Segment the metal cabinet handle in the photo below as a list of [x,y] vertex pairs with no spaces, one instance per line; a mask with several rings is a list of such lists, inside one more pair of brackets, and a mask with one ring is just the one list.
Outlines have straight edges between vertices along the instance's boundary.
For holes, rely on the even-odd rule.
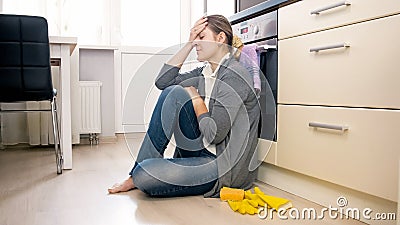
[[330,129],[334,130],[345,131],[349,129],[349,127],[345,125],[338,125],[326,124],[315,122],[309,122],[309,127],[320,128]]
[[341,43],[339,44],[333,44],[325,46],[311,48],[310,51],[311,52],[317,52],[319,51],[332,49],[339,48],[345,48],[350,47],[349,43]]
[[336,8],[342,6],[347,6],[351,5],[351,3],[347,1],[343,1],[327,6],[314,10],[309,13],[312,15],[317,15],[321,12],[331,9]]

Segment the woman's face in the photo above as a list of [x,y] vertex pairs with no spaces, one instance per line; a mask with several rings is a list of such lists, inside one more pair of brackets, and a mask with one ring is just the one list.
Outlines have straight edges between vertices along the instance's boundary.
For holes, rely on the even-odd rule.
[[219,42],[217,40],[217,35],[207,27],[206,27],[197,37],[194,41],[196,51],[198,56],[197,59],[199,61],[212,61],[213,58],[216,54],[219,49],[218,44],[219,46]]

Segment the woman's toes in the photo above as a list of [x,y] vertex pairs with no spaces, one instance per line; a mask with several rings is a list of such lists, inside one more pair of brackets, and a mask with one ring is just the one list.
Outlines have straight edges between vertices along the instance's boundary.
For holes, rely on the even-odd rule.
[[134,188],[134,186],[132,178],[128,178],[128,179],[123,182],[124,183],[119,183],[115,184],[110,188],[108,190],[109,193],[112,194],[121,192],[125,192],[130,190]]

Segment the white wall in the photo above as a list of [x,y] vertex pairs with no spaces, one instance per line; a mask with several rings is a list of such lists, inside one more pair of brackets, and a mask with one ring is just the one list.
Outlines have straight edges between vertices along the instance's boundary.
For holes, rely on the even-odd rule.
[[115,102],[114,79],[114,49],[97,49],[79,48],[79,81],[102,81],[101,95],[102,132],[100,136],[107,137],[111,137],[115,136],[115,126],[113,118],[115,117]]

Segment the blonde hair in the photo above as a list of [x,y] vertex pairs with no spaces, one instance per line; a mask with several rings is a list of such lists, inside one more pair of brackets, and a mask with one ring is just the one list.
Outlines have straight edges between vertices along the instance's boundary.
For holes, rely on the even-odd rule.
[[238,48],[238,49],[244,46],[244,45],[240,38],[236,35],[234,35],[233,38],[232,43],[232,47]]
[[237,49],[234,53],[234,57],[237,59],[239,59],[241,54],[241,49],[242,49],[244,45],[240,38],[236,35],[234,35],[233,38],[232,43],[232,47],[237,48]]

